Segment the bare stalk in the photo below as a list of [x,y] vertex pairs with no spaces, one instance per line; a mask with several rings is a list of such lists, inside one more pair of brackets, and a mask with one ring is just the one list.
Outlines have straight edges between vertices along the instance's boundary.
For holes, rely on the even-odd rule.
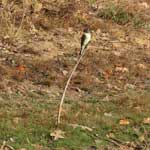
[[15,37],[17,37],[19,33],[22,28],[25,17],[25,7],[24,0],[23,1],[23,13],[21,22],[19,27],[17,31],[16,32]]
[[57,121],[57,125],[61,124],[60,123],[61,115],[62,107],[64,100],[67,89],[71,80],[73,75],[77,68],[79,64],[82,59],[85,52],[85,49],[82,54],[78,59],[69,77],[66,83],[63,93],[59,107],[58,112]]

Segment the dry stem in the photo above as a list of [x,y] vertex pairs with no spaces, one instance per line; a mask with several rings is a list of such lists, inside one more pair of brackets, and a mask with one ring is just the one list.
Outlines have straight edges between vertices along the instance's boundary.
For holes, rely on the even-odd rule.
[[64,100],[67,89],[71,80],[73,75],[77,68],[79,64],[82,59],[83,56],[85,52],[85,49],[82,54],[78,59],[69,77],[66,83],[63,93],[59,107],[58,111],[57,124],[57,125],[60,124],[60,120],[61,116],[62,107]]

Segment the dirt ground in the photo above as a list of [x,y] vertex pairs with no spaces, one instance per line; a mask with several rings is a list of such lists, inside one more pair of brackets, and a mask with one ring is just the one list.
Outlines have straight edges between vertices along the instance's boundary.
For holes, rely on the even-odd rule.
[[[39,1],[25,0],[21,2],[17,0],[12,1],[2,0],[0,3],[0,101],[0,146],[5,140],[8,144],[0,150],[10,149],[9,145],[19,150],[28,150],[32,149],[41,150],[52,149],[61,150],[88,149],[92,150],[99,149],[117,149],[121,150],[132,149],[149,149],[150,132],[148,119],[149,121],[150,76],[150,2],[145,0],[140,1],[130,0],[82,0],[84,1],[66,0],[43,0]],[[92,32],[92,39],[81,62],[78,67],[69,86],[65,100],[62,115],[62,125],[61,130],[65,132],[64,139],[53,141],[49,134],[54,130],[57,115],[57,111],[65,84],[72,69],[76,62],[79,55],[80,45],[80,40],[83,29],[88,26]],[[83,129],[73,129],[67,126],[68,123],[81,124],[95,130],[89,133]],[[122,127],[120,120],[124,121]],[[111,140],[118,139],[115,142]],[[107,140],[102,139],[104,136]]]

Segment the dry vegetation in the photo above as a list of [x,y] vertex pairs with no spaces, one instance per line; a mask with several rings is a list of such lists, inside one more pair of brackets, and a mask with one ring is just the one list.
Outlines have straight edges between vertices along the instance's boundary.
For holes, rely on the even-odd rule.
[[[144,149],[148,150],[149,146],[150,134],[148,118],[150,113],[149,109],[150,89],[150,4],[149,0],[143,0],[138,2],[137,0],[108,0],[104,1],[100,0],[20,0],[0,0],[0,145],[6,140],[7,146],[0,148],[0,150],[12,149],[8,146],[10,145],[18,150],[29,150],[33,149],[38,150],[45,150],[49,149],[62,150],[88,149],[92,150],[97,149],[101,150],[106,149],[110,150],[115,149],[121,150],[125,149]],[[69,87],[65,101],[62,117],[62,124],[61,129],[66,132],[65,139],[56,141],[51,140],[50,133],[55,127],[57,109],[59,102],[65,83],[72,68],[75,64],[78,56],[80,45],[80,37],[85,26],[89,26],[92,30],[92,40],[86,53],[73,78]],[[79,128],[73,129],[67,125],[69,123],[81,124],[93,128],[94,131],[88,132]],[[122,126],[118,123],[122,118],[124,125]],[[112,138],[119,140],[113,143]]]

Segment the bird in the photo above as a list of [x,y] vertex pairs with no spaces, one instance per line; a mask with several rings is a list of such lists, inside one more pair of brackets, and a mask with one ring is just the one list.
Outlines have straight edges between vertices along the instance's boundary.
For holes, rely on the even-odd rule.
[[87,47],[91,39],[91,33],[89,28],[85,28],[83,31],[83,35],[81,37],[81,44],[80,55],[82,55],[84,51]]

